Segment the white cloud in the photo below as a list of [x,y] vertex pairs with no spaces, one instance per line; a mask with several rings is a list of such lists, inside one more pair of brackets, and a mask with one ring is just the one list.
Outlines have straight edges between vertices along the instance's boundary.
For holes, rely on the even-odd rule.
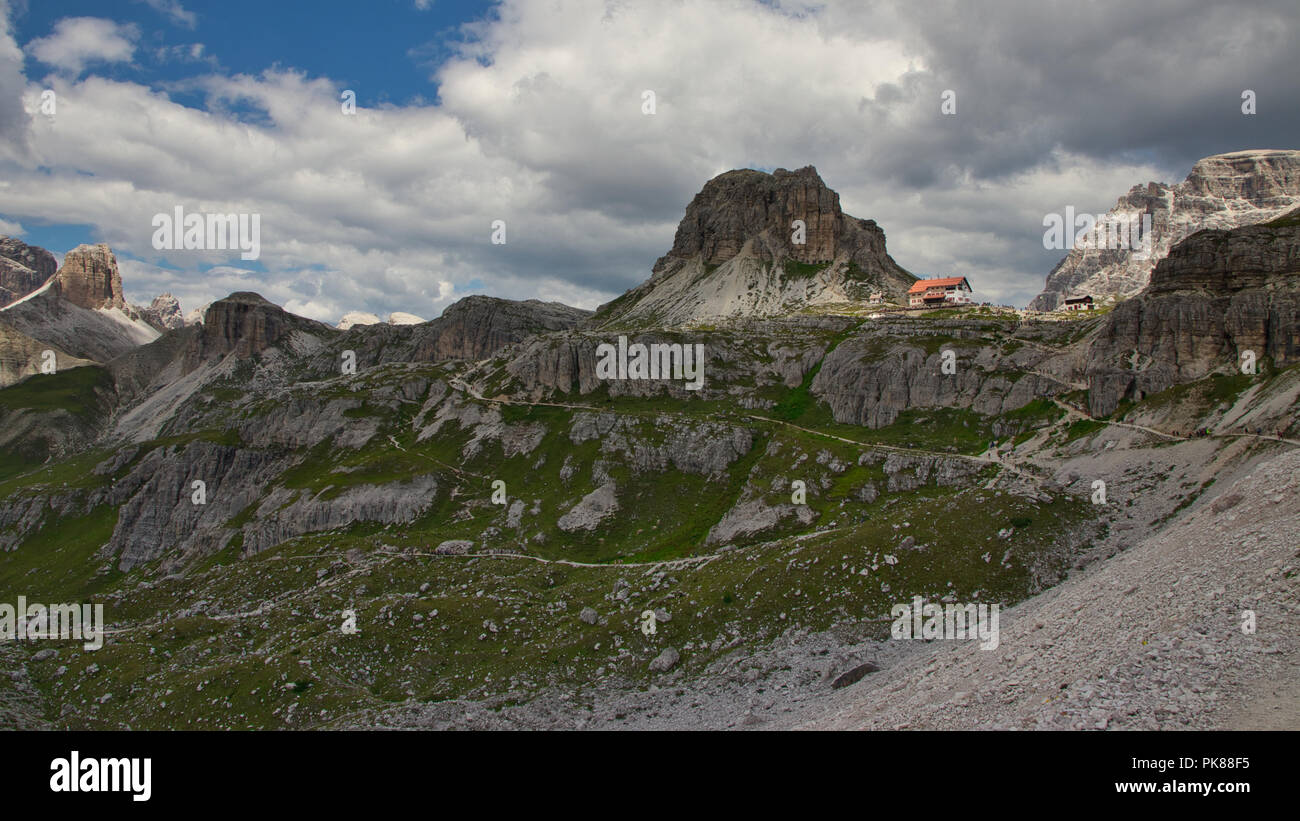
[[[1201,116],[1186,102],[1224,68],[1163,51],[1139,37],[1114,38],[1104,13],[1071,20],[1080,42],[1107,55],[1107,61],[1052,45],[1036,12],[1013,26],[994,8],[963,18],[952,5],[932,12],[902,3],[826,3],[804,9],[738,0],[685,0],[672,6],[575,0],[542,3],[508,0],[490,21],[472,26],[461,52],[435,70],[440,105],[379,106],[360,98],[355,117],[340,112],[340,84],[279,69],[256,76],[213,73],[182,88],[205,97],[204,109],[187,108],[156,88],[79,74],[86,49],[55,49],[67,20],[39,47],[74,75],[48,79],[60,99],[57,118],[35,117],[41,86],[25,81],[0,36],[0,92],[8,71],[27,108],[7,118],[0,94],[0,127],[18,128],[29,153],[0,162],[0,199],[6,219],[89,225],[120,254],[127,292],[139,300],[168,289],[190,308],[237,290],[254,290],[279,303],[331,322],[347,310],[404,311],[428,317],[468,292],[551,299],[591,308],[645,279],[654,260],[668,248],[687,202],[708,178],[731,168],[815,165],[850,214],[879,221],[898,262],[918,274],[967,273],[990,300],[1026,303],[1056,260],[1041,249],[1042,215],[1073,203],[1079,210],[1104,211],[1134,183],[1182,178],[1190,162],[1167,163],[1152,145],[1184,146],[1200,130],[1164,124],[1157,112],[1174,105],[1173,123]],[[151,217],[177,207],[261,214],[262,271],[221,252],[158,252],[151,247]],[[1191,42],[1204,25],[1231,30],[1231,20],[1187,14],[1163,20],[1160,44]],[[1276,67],[1288,52],[1283,36],[1236,55],[1235,75],[1254,77],[1252,66]],[[1005,27],[1023,38],[963,51],[962,36],[994,40]],[[1024,55],[1056,49],[1072,73],[1043,79],[1057,65]],[[940,117],[939,91],[959,88],[959,116]],[[1143,116],[1098,116],[1109,104],[1143,109]],[[507,220],[507,245],[490,244],[494,219]],[[116,28],[119,59],[130,59],[133,37]],[[1104,87],[1116,69],[1143,82]],[[656,114],[642,115],[642,91],[656,93]],[[1085,151],[1078,133],[1108,127]],[[1243,148],[1228,135],[1218,149]]]
[[27,46],[27,52],[40,61],[79,76],[88,65],[97,63],[130,62],[135,50],[135,43],[139,36],[139,29],[134,24],[120,24],[108,19],[88,17],[76,17],[59,19],[50,35],[32,40]]
[[178,0],[143,0],[149,7],[166,16],[176,25],[191,29],[195,28],[197,24],[197,18],[194,13],[186,10]]
[[29,118],[22,101],[26,80],[23,74],[24,55],[13,38],[10,24],[8,2],[0,0],[0,157],[14,155],[20,151],[28,129]]

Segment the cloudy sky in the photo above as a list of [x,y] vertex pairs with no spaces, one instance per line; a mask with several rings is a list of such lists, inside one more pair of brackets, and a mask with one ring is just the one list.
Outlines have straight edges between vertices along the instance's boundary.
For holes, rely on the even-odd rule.
[[[334,322],[347,310],[405,311],[429,318],[469,293],[555,300],[590,308],[641,282],[670,243],[686,204],[707,179],[727,169],[816,166],[847,212],[880,223],[894,259],[917,275],[967,274],[985,300],[1024,305],[1061,254],[1042,249],[1043,215],[1066,208],[1102,213],[1135,183],[1181,180],[1199,157],[1247,148],[1300,148],[1300,6],[1293,0],[1230,3],[1198,0],[975,2],[754,2],[750,0],[509,0],[500,3],[409,0],[292,3],[261,0],[0,0],[0,230],[60,254],[82,242],[108,242],[119,256],[128,297],[139,303],[170,290],[187,310],[236,290],[254,290],[300,314]],[[248,263],[235,252],[155,251],[153,216],[182,209],[261,214],[261,257]],[[1244,89],[1256,92],[1258,114],[1240,112]],[[506,222],[506,244],[491,243],[493,220]],[[944,90],[955,92],[956,114],[940,113]],[[343,91],[356,92],[356,114],[343,113]],[[645,90],[655,92],[655,113],[642,113]],[[42,108],[45,91],[54,91],[54,114]]]

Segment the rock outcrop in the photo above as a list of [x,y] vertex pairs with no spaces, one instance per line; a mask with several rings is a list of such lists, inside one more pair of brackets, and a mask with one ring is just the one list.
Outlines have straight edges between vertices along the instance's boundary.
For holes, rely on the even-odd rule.
[[62,298],[78,306],[92,310],[107,308],[126,309],[126,304],[123,295],[122,284],[116,258],[106,244],[80,245],[65,255],[63,263],[59,269],[54,287]]
[[484,296],[469,296],[447,307],[440,318],[431,324],[436,325],[437,341],[434,352],[437,359],[479,359],[536,334],[572,328],[590,316],[590,312],[555,302],[544,302],[537,300],[516,301]]
[[57,270],[57,263],[51,252],[36,246],[32,246],[10,237],[0,237],[0,307],[7,305],[31,293],[43,285]]
[[204,360],[223,357],[232,353],[245,358],[266,351],[296,329],[300,329],[324,335],[332,335],[334,331],[325,324],[291,314],[255,293],[249,292],[237,292],[211,304],[206,312],[193,354],[196,359]]
[[1198,161],[1184,182],[1174,185],[1154,182],[1133,187],[1106,216],[1110,218],[1142,219],[1145,214],[1151,218],[1151,241],[1148,255],[1128,249],[1098,248],[1073,248],[1048,276],[1044,291],[1029,304],[1032,310],[1052,310],[1060,306],[1067,296],[1129,297],[1145,288],[1157,263],[1166,256],[1174,245],[1197,231],[1208,228],[1229,229],[1271,220],[1300,204],[1300,150],[1252,150],[1212,156]]
[[1299,209],[1272,222],[1235,229],[1201,231],[1182,241],[1157,265],[1148,288],[1138,297],[1118,305],[1093,341],[1088,358],[1089,409],[1096,416],[1111,414],[1123,399],[1136,399],[1218,372],[1239,371],[1242,353],[1250,351],[1261,367],[1266,357],[1281,368],[1300,360],[1300,217]]
[[[729,317],[776,316],[812,305],[864,301],[875,291],[899,301],[916,278],[896,264],[886,251],[884,233],[875,222],[843,214],[837,193],[828,188],[811,165],[793,172],[780,168],[771,174],[749,169],[729,171],[709,181],[687,207],[670,251],[654,264],[651,279],[598,310],[597,322],[636,325],[669,326]],[[796,221],[803,221],[803,242],[799,242]]]
[[604,484],[585,496],[557,521],[557,527],[566,532],[581,530],[592,531],[604,520],[618,511],[619,505],[617,500],[615,484],[611,481]]
[[1044,374],[1025,372],[1047,356],[1030,350],[1013,358],[1002,355],[996,347],[977,343],[954,343],[950,346],[957,358],[955,373],[944,373],[942,349],[926,352],[924,342],[886,341],[869,336],[848,339],[827,355],[810,387],[813,394],[827,403],[836,422],[879,428],[893,424],[904,410],[927,408],[957,408],[973,410],[983,415],[999,415],[1019,408],[1036,399],[1064,391],[1063,383]]

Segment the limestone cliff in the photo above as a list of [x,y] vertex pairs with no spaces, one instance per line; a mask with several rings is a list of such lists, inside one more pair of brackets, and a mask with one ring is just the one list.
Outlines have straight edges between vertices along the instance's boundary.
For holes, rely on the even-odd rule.
[[1151,218],[1151,246],[1147,256],[1127,249],[1073,248],[1048,275],[1044,291],[1028,306],[1034,310],[1052,310],[1059,307],[1067,296],[1129,297],[1145,288],[1158,261],[1166,256],[1174,245],[1197,231],[1208,228],[1228,229],[1271,220],[1300,204],[1300,150],[1250,150],[1211,156],[1197,162],[1184,182],[1172,186],[1156,182],[1135,186],[1108,213],[1108,217]]
[[1093,341],[1088,356],[1089,407],[1094,415],[1109,415],[1123,399],[1138,399],[1180,383],[1200,379],[1213,372],[1239,370],[1241,353],[1251,351],[1260,365],[1266,357],[1282,368],[1300,360],[1300,213],[1300,209],[1269,223],[1228,230],[1203,230],[1182,241],[1155,267],[1149,287],[1138,297],[1118,305]]
[[[729,171],[709,181],[687,207],[670,251],[654,264],[651,279],[598,310],[596,323],[641,326],[672,326],[725,318],[786,315],[811,305],[865,302],[873,292],[901,301],[915,277],[896,264],[886,251],[884,233],[874,221],[855,218],[841,211],[838,194],[826,186],[813,166],[793,171],[778,169],[771,174],[749,169]],[[801,238],[795,221],[803,222]]]

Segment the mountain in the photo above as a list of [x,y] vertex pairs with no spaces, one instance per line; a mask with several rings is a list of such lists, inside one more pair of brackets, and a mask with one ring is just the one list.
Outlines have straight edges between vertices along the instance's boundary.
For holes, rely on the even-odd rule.
[[122,309],[126,307],[120,274],[115,257],[106,244],[81,245],[66,254],[54,282],[54,291],[67,302],[89,310]]
[[516,301],[479,295],[467,296],[447,307],[438,319],[426,324],[430,330],[416,333],[417,337],[436,338],[433,353],[435,360],[458,359],[476,360],[495,353],[505,347],[548,332],[567,330],[589,319],[591,312],[556,302],[545,302],[535,299]]
[[388,323],[394,325],[404,325],[421,324],[427,321],[421,317],[407,312],[393,312],[389,314]]
[[[343,315],[336,327],[340,330],[347,330],[358,325],[374,325],[384,322],[376,314],[358,311],[350,311]],[[391,325],[412,325],[425,323],[425,319],[413,314],[404,312],[391,312],[386,322]]]
[[33,292],[46,282],[57,270],[57,263],[53,255],[45,249],[28,245],[16,239],[5,236],[0,238],[0,308]]
[[1138,219],[1151,217],[1151,242],[1149,254],[1116,248],[1073,248],[1048,275],[1044,291],[1029,304],[1031,310],[1048,311],[1060,307],[1066,297],[1090,295],[1097,299],[1110,297],[1125,298],[1140,292],[1149,282],[1153,269],[1175,244],[1195,232],[1207,228],[1228,229],[1271,220],[1300,204],[1300,150],[1247,150],[1212,156],[1198,161],[1184,181],[1173,186],[1156,182],[1134,186],[1107,214],[1108,218]]
[[[0,359],[14,359],[31,346],[22,339],[35,340],[44,346],[73,358],[103,363],[138,346],[156,340],[161,333],[143,319],[124,299],[116,258],[105,244],[79,246],[66,254],[62,266],[41,288],[0,309],[0,327],[9,330],[0,346]],[[15,377],[14,370],[0,371],[0,385],[11,384]],[[30,368],[17,370],[25,374],[39,371]]]
[[[1289,578],[1300,429],[1295,213],[1264,225],[1196,233],[1174,246],[1143,292],[1108,312],[1039,319],[988,306],[871,315],[854,302],[800,302],[667,329],[631,303],[627,320],[550,303],[467,296],[431,322],[330,328],[245,291],[212,303],[202,323],[174,329],[114,356],[0,389],[0,583],[20,584],[33,601],[102,601],[114,631],[99,651],[0,643],[0,704],[14,682],[29,682],[31,713],[60,728],[764,727],[802,723],[844,708],[835,720],[885,726],[932,721],[937,698],[969,726],[1205,726],[1228,721],[1220,705],[1281,674],[1296,642],[1279,610],[1243,642],[1235,603],[1294,602]],[[691,305],[652,293],[691,264],[724,266],[742,256],[779,281],[781,210],[768,228],[699,208],[641,297],[685,316]],[[928,602],[1000,604],[1007,617],[1002,648],[986,653],[970,642],[891,640],[890,608],[919,596]],[[600,347],[699,352],[700,380],[602,370]],[[857,230],[810,218],[810,252],[868,259]],[[85,323],[115,308],[84,308],[49,290],[0,313],[38,307]],[[95,305],[111,298],[113,278],[106,257],[83,266],[106,273],[75,289]],[[1172,693],[1160,682],[1194,672],[1201,692]],[[1243,348],[1259,354],[1256,374],[1237,369]],[[339,631],[345,609],[356,615],[359,636]],[[1195,617],[1167,625],[1172,606]],[[49,334],[32,323],[17,342]]]
[[1299,208],[1271,222],[1228,230],[1204,229],[1179,242],[1156,266],[1148,286],[1141,294],[1117,306],[1092,341],[1087,358],[1090,412],[1098,417],[1112,414],[1123,400],[1133,401],[1215,374],[1240,374],[1242,355],[1248,351],[1259,368],[1285,369],[1300,362],[1300,212]]
[[[785,315],[809,307],[865,302],[872,293],[881,292],[887,299],[905,303],[905,293],[916,278],[896,264],[886,251],[884,232],[873,222],[843,214],[837,194],[825,185],[814,167],[810,166],[794,171],[779,169],[770,174],[750,169],[728,171],[709,181],[688,205],[669,252],[654,264],[651,279],[597,310],[597,324],[678,326],[727,318]],[[803,243],[796,243],[794,221],[803,220]]]
[[372,313],[357,311],[349,311],[342,316],[336,327],[340,330],[347,330],[355,326],[362,325],[370,325],[379,324],[382,320],[376,315]]
[[162,332],[183,327],[187,324],[179,302],[171,293],[164,293],[154,298],[149,306],[136,309],[143,320],[156,329]]

